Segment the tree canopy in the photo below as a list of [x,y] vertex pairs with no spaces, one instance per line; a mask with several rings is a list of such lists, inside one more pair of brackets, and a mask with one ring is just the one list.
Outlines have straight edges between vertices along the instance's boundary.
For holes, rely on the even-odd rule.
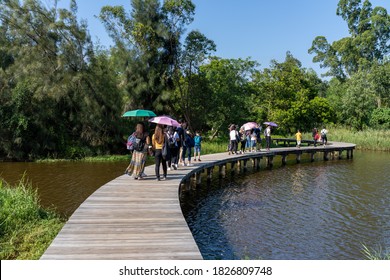
[[195,15],[196,8],[192,0],[131,0],[128,6],[104,6],[99,17],[115,44],[108,48],[94,45],[90,37],[87,22],[77,17],[77,1],[71,0],[69,8],[48,7],[38,0],[2,0],[0,4],[0,127],[0,159],[26,160],[47,157],[79,158],[87,155],[125,153],[125,141],[134,123],[121,117],[125,111],[133,109],[150,109],[157,113],[185,119],[193,130],[200,130],[213,136],[226,135],[226,127],[232,123],[240,125],[249,121],[274,121],[279,123],[278,134],[291,133],[297,129],[308,131],[313,127],[331,123],[347,125],[356,129],[364,129],[368,126],[389,128],[390,78],[389,48],[390,24],[388,12],[383,7],[373,7],[369,1],[340,0],[335,10],[346,22],[350,36],[331,43],[322,35],[315,38],[309,52],[314,55],[313,60],[328,70],[329,80],[322,80],[313,70],[304,68],[299,60],[288,51],[284,61],[273,60],[268,67],[261,67],[260,63],[249,58],[222,58],[214,56],[218,46],[199,30],[187,30]]

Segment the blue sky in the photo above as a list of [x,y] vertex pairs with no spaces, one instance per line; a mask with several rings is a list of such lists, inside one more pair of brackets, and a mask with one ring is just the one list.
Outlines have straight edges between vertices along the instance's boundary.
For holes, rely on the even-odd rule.
[[[302,62],[303,67],[312,68],[319,74],[326,72],[318,64],[312,62],[313,55],[308,54],[308,50],[311,46],[313,40],[316,36],[323,35],[331,42],[339,39],[348,36],[347,24],[342,18],[336,15],[338,0],[192,0],[196,6],[194,22],[188,27],[188,31],[197,29],[216,43],[217,47],[216,55],[223,58],[250,58],[260,63],[262,67],[269,67],[271,59],[283,62],[287,51],[291,52],[293,56]],[[94,17],[99,14],[102,6],[109,5],[122,5],[130,12],[130,0],[77,0],[79,17],[87,20],[91,36],[95,43],[98,39],[102,45],[107,46],[113,44],[100,21]],[[371,0],[372,6],[382,6],[390,12],[390,0]],[[59,0],[59,6],[69,7],[69,0]],[[43,2],[50,3],[51,0],[43,0]]]

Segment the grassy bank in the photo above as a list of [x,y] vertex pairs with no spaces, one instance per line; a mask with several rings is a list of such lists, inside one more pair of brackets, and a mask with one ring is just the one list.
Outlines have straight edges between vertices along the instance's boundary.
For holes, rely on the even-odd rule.
[[[354,131],[346,128],[338,127],[327,127],[328,132],[328,141],[342,142],[353,143],[357,145],[356,149],[360,150],[383,151],[390,151],[390,130],[381,130],[367,129],[363,131]],[[311,133],[303,133],[303,139],[312,139]],[[295,135],[291,135],[287,138],[295,138]]]
[[34,260],[39,258],[50,244],[65,223],[54,211],[44,209],[40,206],[37,192],[31,188],[31,184],[22,179],[16,186],[11,186],[0,180],[0,259],[5,260],[10,259]]

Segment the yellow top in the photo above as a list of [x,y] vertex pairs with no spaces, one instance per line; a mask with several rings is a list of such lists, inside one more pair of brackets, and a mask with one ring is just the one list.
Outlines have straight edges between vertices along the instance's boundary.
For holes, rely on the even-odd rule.
[[298,133],[297,131],[296,136],[297,141],[301,141],[302,139],[302,135],[299,131]]
[[158,150],[156,149],[162,149],[164,144],[164,141],[165,137],[164,137],[162,142],[161,144],[157,143],[157,141],[155,139],[155,134],[153,134],[152,139],[152,144],[154,148],[154,149]]

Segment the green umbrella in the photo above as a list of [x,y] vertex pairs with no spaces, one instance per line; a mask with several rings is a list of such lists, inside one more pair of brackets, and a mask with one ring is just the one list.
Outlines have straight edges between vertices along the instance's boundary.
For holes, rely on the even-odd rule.
[[123,114],[122,116],[125,117],[155,117],[156,115],[153,111],[147,110],[138,109],[136,110],[128,111]]

